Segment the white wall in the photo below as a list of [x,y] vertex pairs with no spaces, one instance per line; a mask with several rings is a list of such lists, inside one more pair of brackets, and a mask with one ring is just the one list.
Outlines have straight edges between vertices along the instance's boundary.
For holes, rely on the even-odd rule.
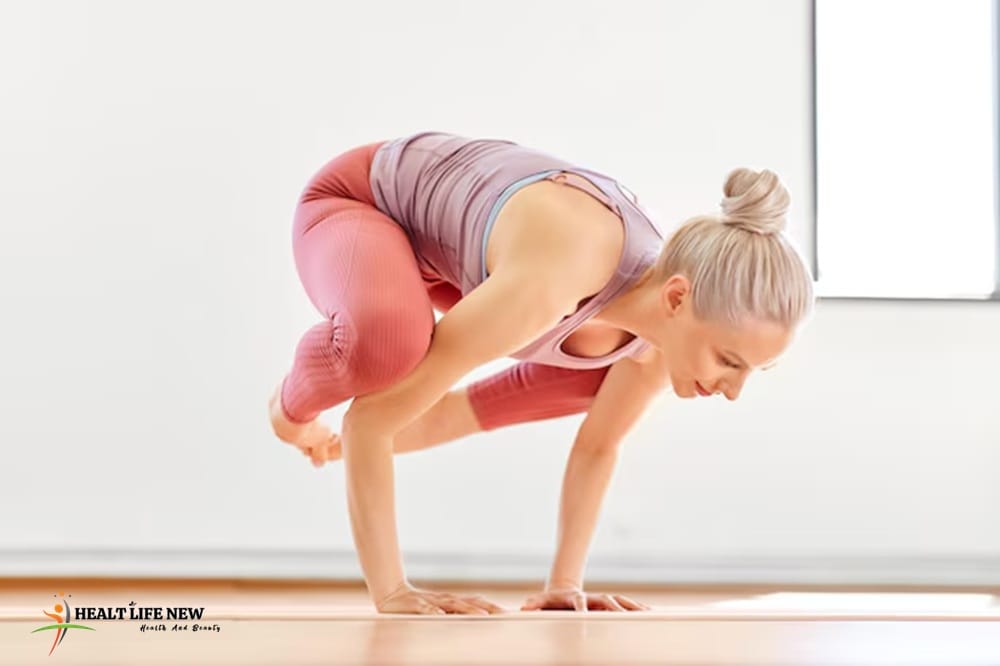
[[[515,139],[617,175],[668,227],[718,205],[724,173],[739,164],[775,169],[793,192],[793,235],[808,249],[812,228],[809,4],[803,0],[507,3],[383,2],[4,3],[0,9],[0,51],[6,95],[0,110],[0,280],[3,326],[0,438],[6,455],[0,469],[0,574],[357,576],[340,465],[316,470],[268,431],[265,401],[290,362],[298,336],[318,319],[297,282],[290,246],[290,221],[295,199],[309,176],[333,155],[358,144],[426,129]],[[594,545],[590,576],[618,580],[886,582],[1000,582],[1000,444],[995,378],[1000,375],[1000,309],[990,304],[825,301],[781,368],[752,378],[740,401],[662,399],[627,445]],[[562,466],[580,416],[511,428],[396,459],[399,531],[411,576],[545,577],[553,545]],[[347,404],[326,415],[336,426]]]

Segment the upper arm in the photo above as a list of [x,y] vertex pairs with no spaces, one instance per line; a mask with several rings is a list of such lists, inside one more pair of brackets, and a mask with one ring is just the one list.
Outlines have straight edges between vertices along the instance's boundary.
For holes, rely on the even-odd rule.
[[426,411],[459,380],[477,366],[508,355],[522,348],[556,325],[579,298],[566,276],[558,274],[554,268],[522,265],[496,271],[452,307],[435,326],[430,346],[422,361],[404,378],[385,389],[355,399],[345,419],[359,420],[384,432],[397,433]]
[[654,399],[670,385],[669,376],[664,365],[658,361],[641,364],[627,357],[614,363],[606,375],[593,400],[586,416],[580,427],[574,446],[596,450],[616,449],[647,410]]

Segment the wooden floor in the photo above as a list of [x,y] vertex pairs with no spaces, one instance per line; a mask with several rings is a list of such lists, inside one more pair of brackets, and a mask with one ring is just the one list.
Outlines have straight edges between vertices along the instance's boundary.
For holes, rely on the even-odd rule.
[[[517,610],[532,588],[433,585],[414,581],[431,589],[476,592],[510,609],[508,614],[488,616],[404,616],[375,614],[362,587],[343,584],[168,581],[53,581],[0,579],[0,664],[345,664],[561,664],[648,664],[770,666],[801,664],[832,666],[921,665],[1000,665],[1000,590],[938,590],[706,589],[645,589],[621,586],[608,589],[653,606],[653,611],[621,613]],[[70,629],[49,657],[56,631],[30,632],[54,622],[42,612],[53,612],[61,593],[72,607],[159,608],[204,607],[200,631],[192,631],[194,622],[167,620],[76,620],[96,630]],[[167,631],[140,631],[142,625],[165,624]],[[188,631],[172,631],[172,626],[187,624]]]

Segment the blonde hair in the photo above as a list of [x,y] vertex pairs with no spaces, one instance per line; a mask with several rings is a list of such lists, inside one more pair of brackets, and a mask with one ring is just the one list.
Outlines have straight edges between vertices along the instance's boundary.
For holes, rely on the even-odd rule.
[[724,184],[721,214],[697,216],[688,220],[669,237],[656,262],[650,279],[661,285],[673,274],[684,274],[690,281],[693,312],[698,318],[737,325],[748,319],[768,321],[791,327],[811,316],[814,300],[813,279],[804,259],[784,232],[790,195],[774,171],[739,168],[729,173]]

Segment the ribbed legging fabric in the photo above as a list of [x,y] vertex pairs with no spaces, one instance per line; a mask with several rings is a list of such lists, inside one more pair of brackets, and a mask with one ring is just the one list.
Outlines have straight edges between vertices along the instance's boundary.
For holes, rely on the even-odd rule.
[[[434,307],[444,313],[462,297],[459,290],[437,276],[421,272],[405,230],[376,208],[367,176],[379,142],[354,148],[332,159],[312,177],[300,197],[293,220],[293,254],[298,275],[309,299],[323,318],[306,331],[296,347],[292,367],[282,382],[281,403],[288,419],[305,423],[346,399],[381,390],[404,378],[421,360],[429,348],[434,325]],[[583,370],[569,369],[529,362],[521,362],[467,386],[468,397],[482,429],[491,430],[506,425],[578,413],[587,409],[609,368]]]

